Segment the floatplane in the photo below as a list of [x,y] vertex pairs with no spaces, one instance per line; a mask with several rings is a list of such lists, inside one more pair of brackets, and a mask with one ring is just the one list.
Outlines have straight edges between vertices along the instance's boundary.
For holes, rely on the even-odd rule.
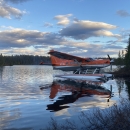
[[109,78],[113,78],[113,76],[114,75],[105,73],[106,74],[100,73],[100,69],[103,68],[110,66],[110,67],[112,71],[112,63],[114,62],[113,58],[112,60],[108,54],[108,59],[102,59],[84,58],[72,55],[65,53],[60,52],[52,50],[51,50],[47,53],[50,54],[51,61],[51,65],[52,65],[54,70],[70,71],[74,72],[71,74],[55,75],[55,77],[68,79],[77,80],[105,80]]

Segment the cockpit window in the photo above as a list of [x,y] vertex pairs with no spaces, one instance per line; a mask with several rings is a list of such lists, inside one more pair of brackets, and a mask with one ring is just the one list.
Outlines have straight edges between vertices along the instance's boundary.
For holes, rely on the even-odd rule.
[[90,61],[95,60],[93,58],[89,58]]
[[92,58],[87,58],[86,61],[89,62],[95,60]]

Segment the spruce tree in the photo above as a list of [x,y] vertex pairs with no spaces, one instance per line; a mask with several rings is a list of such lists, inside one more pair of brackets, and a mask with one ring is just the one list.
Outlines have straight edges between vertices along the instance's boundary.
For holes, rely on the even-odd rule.
[[121,59],[121,54],[119,50],[118,59],[118,65],[121,66],[121,61],[122,57]]
[[127,69],[130,69],[130,34],[129,37],[128,44],[126,48],[125,61],[125,65]]
[[3,66],[3,56],[4,55],[0,54],[0,66]]

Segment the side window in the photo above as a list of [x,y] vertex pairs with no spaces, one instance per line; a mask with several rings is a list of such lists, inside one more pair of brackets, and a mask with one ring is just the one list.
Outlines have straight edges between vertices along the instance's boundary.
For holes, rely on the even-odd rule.
[[84,61],[89,62],[89,60],[87,59]]

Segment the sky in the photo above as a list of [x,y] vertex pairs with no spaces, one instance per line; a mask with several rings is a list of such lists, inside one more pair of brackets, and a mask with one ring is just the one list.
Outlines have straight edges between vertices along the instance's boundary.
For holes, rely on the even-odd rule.
[[119,51],[124,51],[127,45],[130,32],[130,0],[0,0],[0,52],[3,55],[33,55],[48,56],[47,52],[52,49],[58,51],[66,53],[73,55],[84,57],[107,57],[107,53],[112,57],[117,57],[119,52]]

